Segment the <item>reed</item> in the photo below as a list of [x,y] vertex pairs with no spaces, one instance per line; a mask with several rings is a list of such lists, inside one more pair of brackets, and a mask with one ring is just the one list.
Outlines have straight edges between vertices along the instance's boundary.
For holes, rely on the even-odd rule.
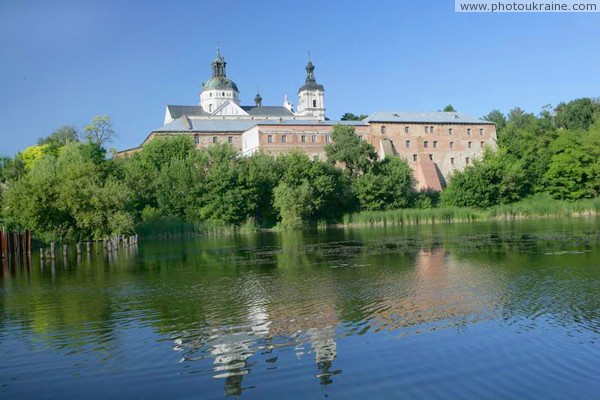
[[177,218],[169,217],[159,217],[139,224],[136,229],[140,236],[147,238],[173,238],[204,235],[208,236],[215,235],[225,235],[239,233],[249,233],[259,231],[260,227],[252,217],[239,226],[231,224],[220,224],[209,221],[205,221],[196,223],[185,222]]
[[600,199],[589,199],[572,202],[561,200],[555,200],[546,195],[538,195],[512,204],[495,206],[489,209],[482,209],[451,207],[445,207],[426,209],[405,209],[374,211],[366,211],[344,215],[342,225],[347,226],[386,226],[409,225],[496,220],[508,220],[588,215],[598,215],[600,211]]

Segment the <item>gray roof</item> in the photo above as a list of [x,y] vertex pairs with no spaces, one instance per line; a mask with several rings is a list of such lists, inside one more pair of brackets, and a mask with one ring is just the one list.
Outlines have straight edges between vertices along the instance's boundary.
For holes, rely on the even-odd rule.
[[201,106],[191,106],[171,105],[167,105],[167,108],[170,114],[173,119],[177,119],[183,115],[192,116],[206,116],[211,115],[204,111]]
[[405,112],[383,111],[377,111],[367,117],[364,121],[369,122],[386,122],[409,123],[430,123],[453,124],[494,124],[492,122],[473,117],[457,112]]
[[343,125],[360,126],[368,125],[362,121],[328,121],[306,120],[253,119],[241,119],[237,120],[225,119],[198,119],[181,117],[152,132],[243,132],[257,125],[285,125],[308,126],[330,126],[339,124]]
[[245,111],[252,116],[267,116],[271,117],[272,116],[276,117],[280,116],[285,117],[293,116],[293,114],[290,110],[285,107],[281,106],[242,106],[241,108]]

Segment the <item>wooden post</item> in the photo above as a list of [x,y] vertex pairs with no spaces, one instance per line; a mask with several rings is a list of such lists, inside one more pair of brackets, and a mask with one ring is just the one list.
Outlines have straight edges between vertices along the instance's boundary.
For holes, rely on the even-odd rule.
[[80,255],[81,253],[81,242],[77,242],[76,247],[77,255]]
[[68,252],[68,248],[66,244],[63,244],[63,256],[66,257]]
[[87,241],[89,242],[86,242],[86,249],[87,253],[90,253],[91,251],[91,242]]
[[4,229],[0,230],[0,257],[5,257],[5,250],[4,239],[5,235],[4,234]]
[[50,256],[53,260],[55,257],[55,242],[51,242],[50,245]]
[[29,229],[27,232],[27,249],[28,254],[31,254],[32,246],[31,248],[32,237],[31,232]]
[[42,248],[39,249],[40,253],[40,259],[43,260],[44,258],[44,249]]

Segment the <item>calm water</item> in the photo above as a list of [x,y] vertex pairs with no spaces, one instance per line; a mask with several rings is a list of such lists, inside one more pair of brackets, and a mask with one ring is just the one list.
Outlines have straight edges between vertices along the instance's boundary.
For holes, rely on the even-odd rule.
[[185,398],[204,399],[238,396],[245,398],[430,399],[552,399],[597,398],[600,388],[600,220],[580,219],[415,227],[392,229],[361,229],[163,241],[142,241],[139,246],[109,259],[101,255],[42,264],[35,256],[30,267],[4,267],[0,285],[0,398]]

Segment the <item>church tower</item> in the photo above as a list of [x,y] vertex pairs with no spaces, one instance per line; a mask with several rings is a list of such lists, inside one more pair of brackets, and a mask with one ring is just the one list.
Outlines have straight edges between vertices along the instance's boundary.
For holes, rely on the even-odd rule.
[[298,91],[298,101],[297,116],[311,116],[319,120],[325,120],[324,95],[324,89],[322,85],[316,83],[314,72],[315,68],[309,57],[309,60],[306,66],[306,74],[307,72],[305,83]]
[[226,102],[232,102],[238,106],[240,105],[239,92],[236,84],[226,76],[226,63],[220,52],[218,47],[216,58],[212,63],[212,78],[203,83],[200,96],[200,104],[205,112],[213,113]]

